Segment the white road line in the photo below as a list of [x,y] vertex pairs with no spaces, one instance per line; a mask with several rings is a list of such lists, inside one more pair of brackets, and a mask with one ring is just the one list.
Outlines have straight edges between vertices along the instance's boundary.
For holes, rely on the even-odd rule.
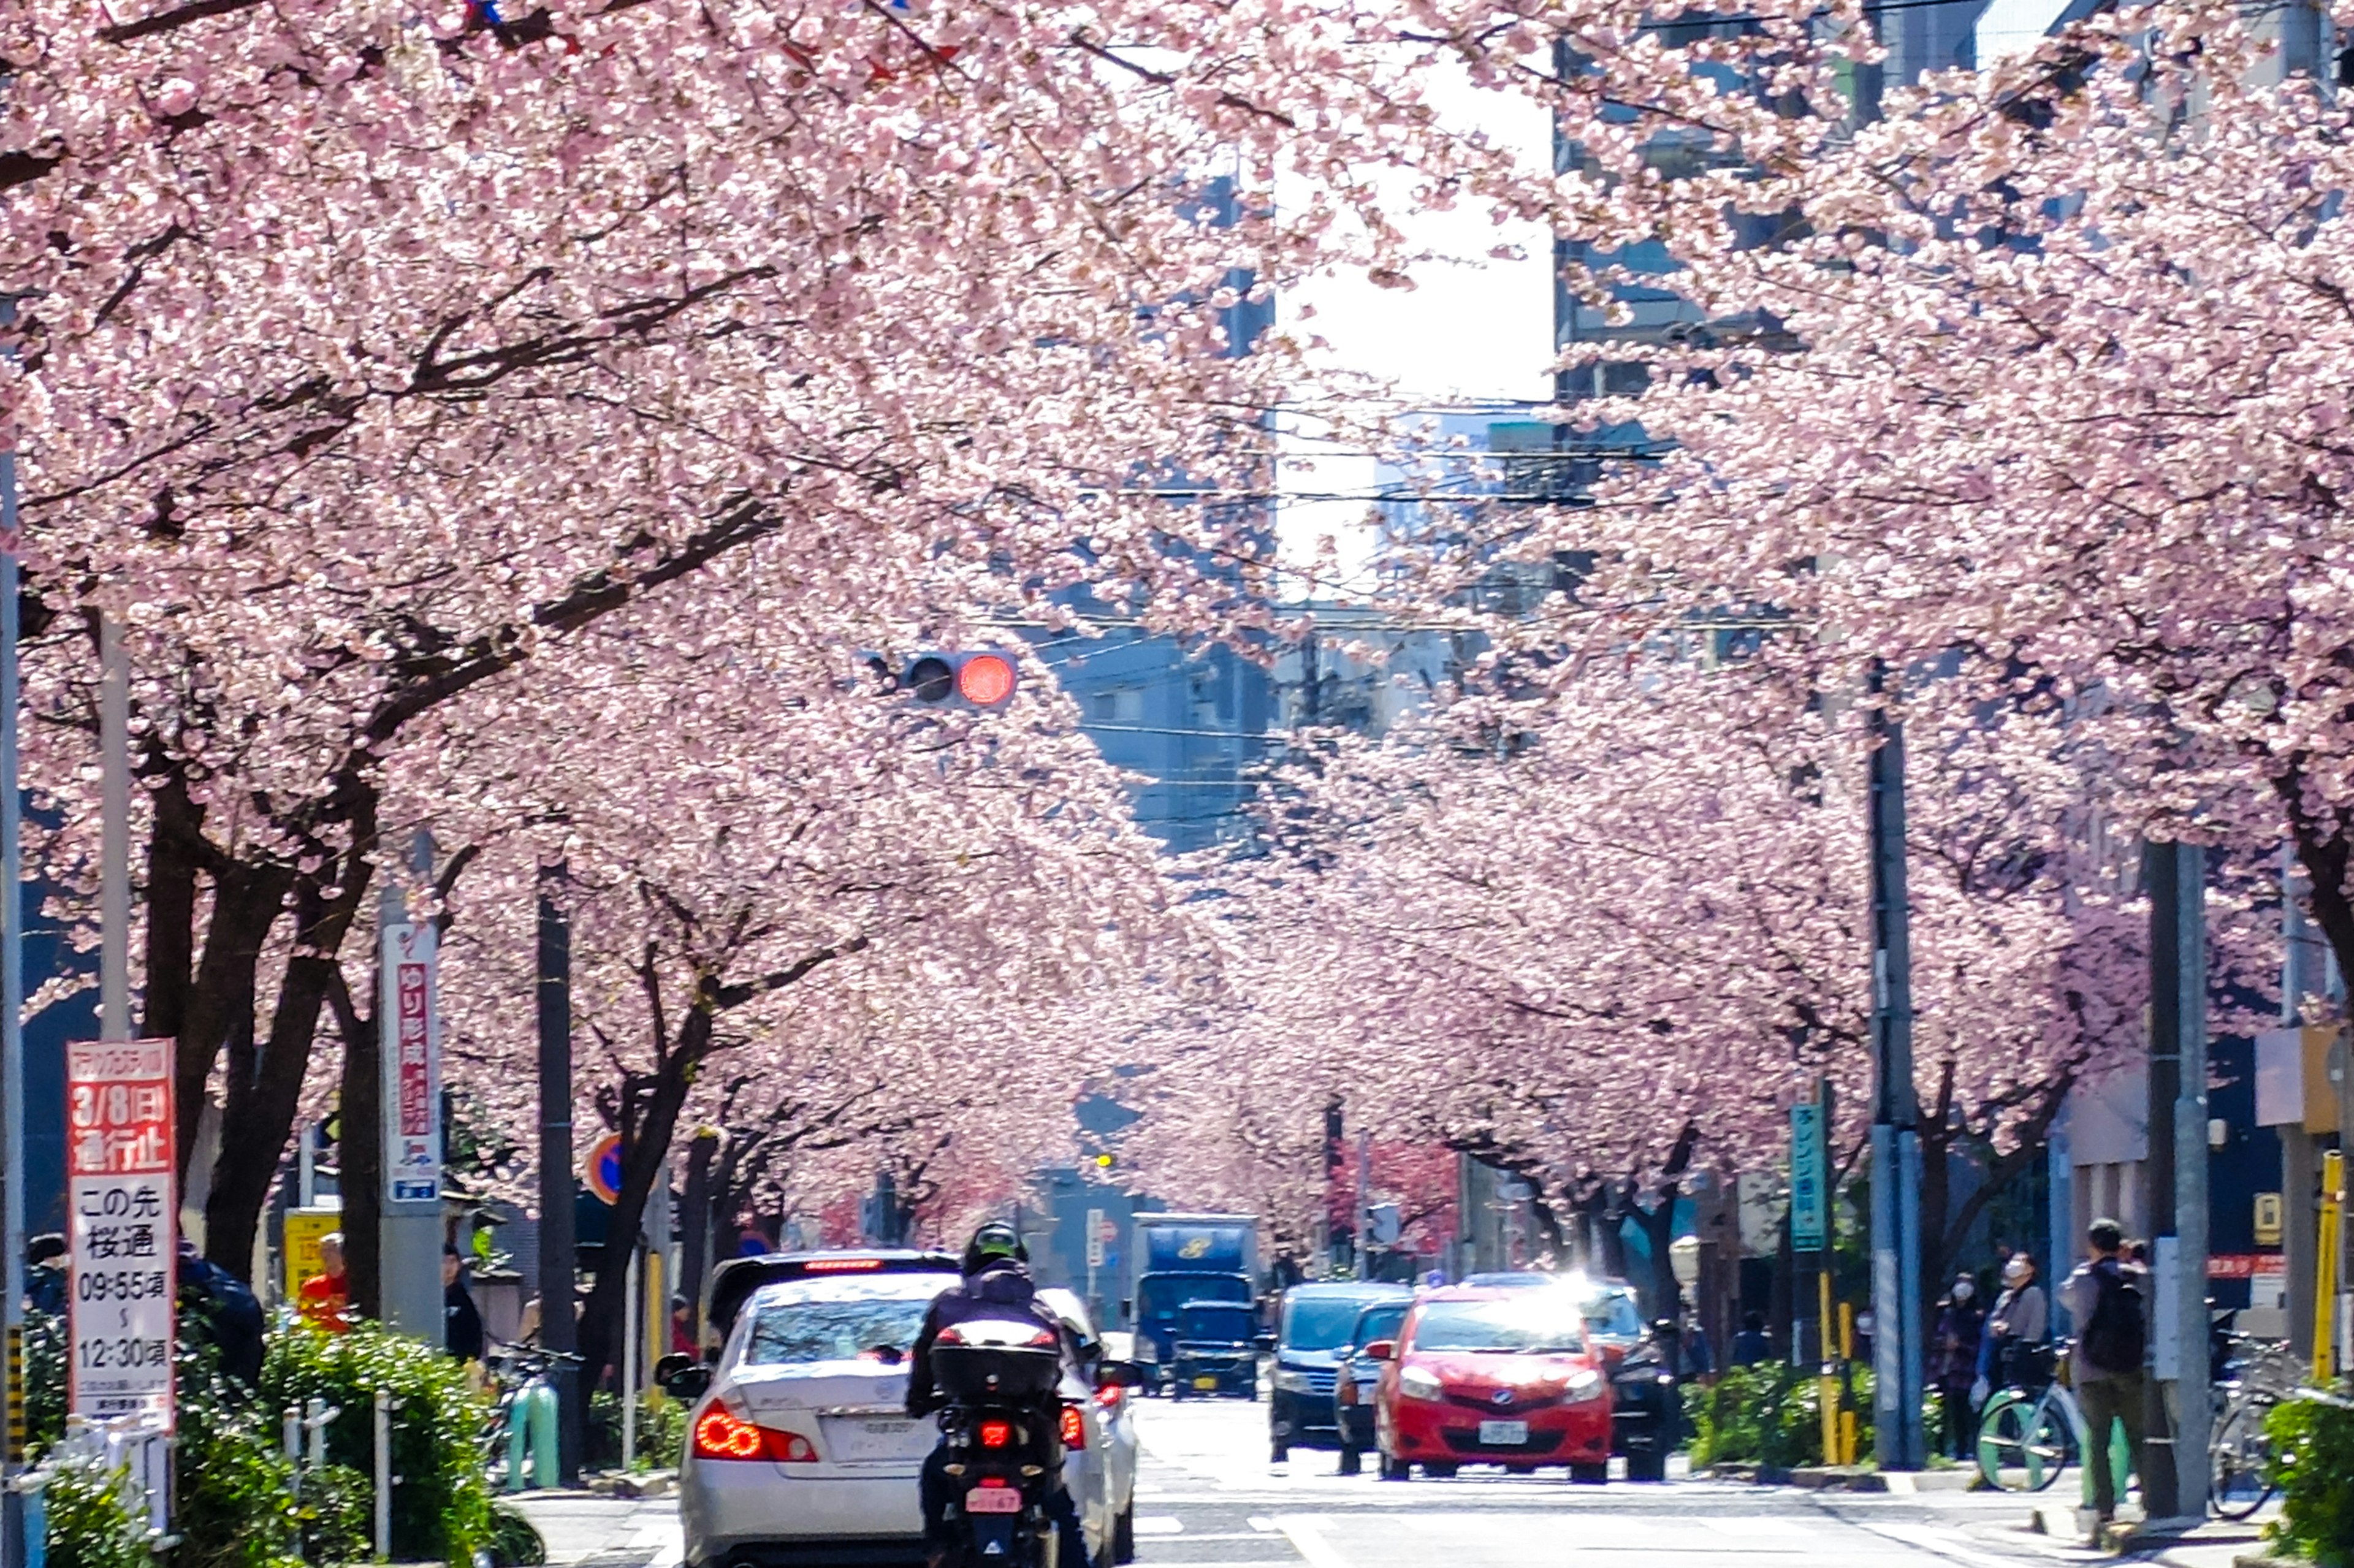
[[1252,1531],[1268,1533],[1278,1532],[1278,1527],[1273,1519],[1262,1516],[1250,1516],[1246,1522]]
[[1983,1552],[1962,1544],[1948,1532],[1935,1527],[1916,1524],[1858,1522],[1860,1527],[1875,1534],[1925,1550],[1936,1555],[1980,1568],[2016,1568],[2020,1559]]
[[1275,1520],[1277,1527],[1311,1568],[1352,1568],[1347,1560],[1327,1542],[1312,1520],[1300,1516],[1282,1516]]

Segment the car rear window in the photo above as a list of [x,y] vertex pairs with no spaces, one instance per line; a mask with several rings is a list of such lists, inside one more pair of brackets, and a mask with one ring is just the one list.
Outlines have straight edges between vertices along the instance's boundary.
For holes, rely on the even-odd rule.
[[1624,1291],[1605,1291],[1588,1298],[1582,1307],[1582,1314],[1587,1329],[1595,1334],[1615,1338],[1638,1339],[1644,1328],[1640,1313],[1630,1294]]
[[1287,1349],[1314,1351],[1332,1349],[1345,1343],[1364,1303],[1362,1298],[1291,1297],[1285,1301],[1280,1342]]
[[928,1298],[798,1301],[765,1306],[757,1310],[742,1359],[747,1365],[793,1364],[865,1358],[891,1364],[903,1358],[917,1338],[930,1303]]
[[1394,1339],[1402,1326],[1407,1308],[1404,1302],[1395,1305],[1371,1308],[1361,1314],[1353,1330],[1353,1343],[1360,1346],[1383,1339]]
[[1419,1351],[1555,1351],[1583,1350],[1583,1339],[1575,1318],[1565,1303],[1533,1298],[1495,1301],[1432,1301],[1422,1304],[1412,1330],[1410,1349]]

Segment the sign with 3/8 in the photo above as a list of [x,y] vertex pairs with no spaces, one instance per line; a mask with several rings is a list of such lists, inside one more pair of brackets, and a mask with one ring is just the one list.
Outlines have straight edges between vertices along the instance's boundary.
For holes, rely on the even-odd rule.
[[69,1408],[93,1420],[147,1414],[168,1427],[173,1420],[174,1304],[176,1217],[171,1040],[79,1042],[67,1044],[70,1355]]

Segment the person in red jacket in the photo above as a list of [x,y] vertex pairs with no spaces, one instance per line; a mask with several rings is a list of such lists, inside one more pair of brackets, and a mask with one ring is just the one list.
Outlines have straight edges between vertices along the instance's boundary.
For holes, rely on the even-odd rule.
[[336,1334],[347,1332],[350,1327],[350,1307],[343,1236],[333,1232],[320,1240],[322,1272],[303,1280],[297,1292],[297,1310],[303,1321],[323,1331]]

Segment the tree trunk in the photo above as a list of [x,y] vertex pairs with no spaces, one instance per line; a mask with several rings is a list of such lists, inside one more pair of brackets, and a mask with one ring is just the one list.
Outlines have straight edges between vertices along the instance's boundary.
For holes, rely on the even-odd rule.
[[676,1047],[661,1061],[635,1122],[634,1135],[621,1150],[622,1181],[608,1221],[607,1237],[582,1311],[579,1343],[585,1387],[596,1388],[607,1369],[618,1364],[622,1350],[622,1317],[625,1306],[627,1272],[651,1193],[666,1160],[696,1065],[708,1051],[714,1017],[706,1005],[696,1005],[683,1021]]
[[336,1014],[345,1052],[339,1096],[341,1133],[338,1142],[338,1190],[342,1196],[339,1224],[345,1242],[349,1298],[355,1312],[379,1320],[382,1313],[381,1238],[382,1139],[380,1001],[371,1016],[361,1018],[347,996],[337,996]]
[[196,957],[195,928],[202,810],[189,800],[185,781],[174,774],[153,792],[156,822],[148,844],[145,976],[140,1028],[143,1037],[180,1040],[185,1031]]
[[[216,868],[213,879],[214,902],[194,983],[186,997],[175,1063],[178,1165],[184,1188],[211,1072],[224,1046],[241,1037],[249,1054],[257,991],[256,974],[261,946],[281,913],[288,881],[281,874],[231,864]],[[224,1140],[224,1156],[236,1141]]]
[[687,1300],[691,1334],[699,1345],[702,1334],[705,1283],[712,1262],[712,1229],[714,1170],[721,1141],[718,1133],[707,1128],[698,1132],[690,1142],[680,1216],[681,1255],[677,1292]]

